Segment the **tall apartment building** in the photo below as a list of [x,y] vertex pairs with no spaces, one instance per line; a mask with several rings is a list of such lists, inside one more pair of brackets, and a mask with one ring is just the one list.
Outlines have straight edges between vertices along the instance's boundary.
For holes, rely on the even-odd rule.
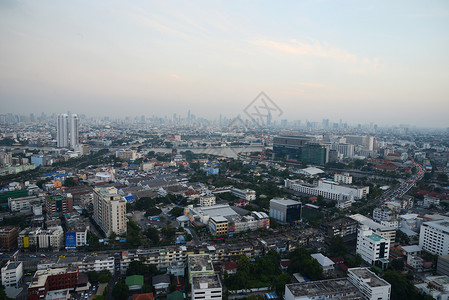
[[74,114],[71,114],[70,117],[70,145],[72,149],[78,149],[79,143],[79,122],[78,115]]
[[109,187],[105,188],[95,188],[94,191],[93,203],[94,207],[94,213],[93,218],[102,229],[108,237],[113,233],[120,235],[126,234],[127,230],[126,205],[126,200],[120,195],[118,193],[117,189],[113,187]]
[[64,148],[68,147],[69,145],[69,123],[68,118],[69,118],[67,114],[59,114],[57,120],[57,147]]
[[449,222],[445,220],[438,220],[436,221],[426,222],[421,225],[419,240],[419,245],[425,250],[435,255],[449,255]]
[[45,197],[45,207],[48,216],[61,216],[64,214],[70,213],[73,209],[73,199],[72,195],[69,193],[65,195],[50,195]]
[[71,114],[70,116],[67,114],[60,114],[57,118],[57,137],[56,135],[57,143],[57,147],[62,148],[66,148],[70,146],[71,148],[77,150],[79,143],[79,120],[77,114]]
[[363,260],[368,263],[373,265],[384,266],[384,264],[388,264],[389,252],[390,244],[390,240],[376,234],[366,225],[362,225],[359,229],[357,237],[356,253],[360,254]]

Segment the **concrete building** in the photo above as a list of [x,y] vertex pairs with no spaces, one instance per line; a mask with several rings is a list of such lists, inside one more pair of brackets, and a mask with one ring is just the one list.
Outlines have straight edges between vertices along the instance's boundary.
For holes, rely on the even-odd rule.
[[442,220],[433,221],[422,223],[421,227],[419,239],[419,244],[422,248],[424,250],[436,255],[449,255],[449,222],[444,219]]
[[445,276],[430,276],[424,278],[424,283],[416,284],[415,285],[419,292],[430,296],[435,299],[442,300],[449,300],[449,277],[444,275]]
[[69,126],[68,115],[66,114],[59,114],[57,120],[57,147],[62,148],[67,148],[69,145]]
[[71,267],[73,268],[63,268],[51,269],[36,271],[28,288],[28,299],[31,300],[46,299],[47,293],[51,291],[66,289],[74,290],[77,286],[79,274],[77,268]]
[[95,271],[99,272],[105,270],[107,270],[114,274],[114,270],[115,264],[114,257],[105,255],[99,255],[97,256],[85,256],[83,260],[78,264],[79,272],[83,272],[86,273],[91,271]]
[[127,231],[126,205],[126,201],[123,197],[119,195],[117,189],[113,187],[108,187],[106,188],[95,188],[93,200],[94,212],[93,218],[106,234],[108,237],[113,233],[119,235],[125,235]]
[[23,263],[18,261],[8,261],[4,267],[2,267],[1,272],[2,280],[2,284],[5,288],[12,287],[19,288],[19,286],[22,280],[23,274]]
[[46,249],[51,248],[55,251],[61,250],[64,246],[64,232],[61,226],[54,226],[47,229],[38,228],[34,229],[30,228],[26,228],[20,232],[17,239],[18,247],[22,249],[23,248],[36,247],[40,249]]
[[248,189],[244,189],[244,190],[236,188],[231,188],[230,191],[233,195],[239,198],[245,199],[249,201],[251,201],[256,200],[256,193],[254,190]]
[[210,206],[212,206],[216,204],[216,199],[215,195],[211,194],[204,194],[206,195],[201,195],[199,198],[199,203],[201,207]]
[[390,243],[390,240],[382,237],[376,234],[369,228],[365,225],[362,225],[359,229],[357,240],[356,253],[360,254],[364,261],[370,264],[384,267],[388,263]]
[[38,205],[42,206],[42,201],[41,197],[36,196],[32,195],[34,196],[30,196],[15,198],[8,198],[8,205],[10,212],[31,213],[32,213],[33,205]]
[[214,235],[227,235],[228,233],[228,226],[229,222],[227,221],[229,220],[224,217],[220,216],[214,216],[209,219],[209,224],[210,232]]
[[322,230],[325,231],[327,237],[332,238],[337,236],[342,237],[344,241],[356,240],[358,229],[358,222],[350,218],[345,217],[340,219],[335,220],[326,224],[322,224],[321,227]]
[[362,294],[364,299],[371,300],[389,300],[391,293],[391,285],[387,282],[372,272],[367,268],[349,268],[348,271],[348,279]]
[[191,300],[221,300],[223,291],[221,283],[218,274],[209,274],[205,275],[197,275],[193,276],[192,282],[191,295]]
[[304,300],[327,299],[340,299],[363,300],[361,292],[346,278],[341,278],[339,279],[335,279],[305,282],[289,284],[285,285],[285,300]]
[[223,205],[217,205],[201,207],[194,207],[190,204],[185,210],[185,214],[190,220],[192,222],[198,221],[204,224],[208,224],[210,217],[220,216],[225,217],[236,216],[240,215],[227,204]]
[[352,176],[348,173],[344,173],[342,174],[334,174],[334,181],[338,183],[342,183],[348,185],[352,184]]
[[78,115],[76,114],[71,114],[70,117],[70,147],[75,150],[78,150],[79,146],[79,122]]
[[437,274],[449,276],[449,255],[440,255],[442,256],[438,256],[437,267]]
[[275,198],[270,201],[270,217],[274,219],[281,224],[297,223],[301,221],[302,206],[301,202],[296,201],[288,199],[280,198]]
[[138,157],[136,150],[132,150],[129,149],[125,150],[120,150],[116,151],[116,157],[122,160],[126,160],[127,161],[132,160],[136,160]]
[[9,226],[5,226],[1,228],[0,229],[0,249],[4,251],[10,251],[17,248],[17,241],[19,234],[19,227]]
[[192,255],[188,255],[187,259],[188,269],[189,283],[192,283],[192,279],[194,276],[203,275],[213,275],[214,273],[214,269],[213,267],[212,260],[209,254],[194,254]]
[[318,262],[323,270],[324,273],[328,273],[334,271],[334,267],[335,263],[326,256],[320,253],[314,253],[316,254],[311,254],[311,257],[318,261]]
[[362,215],[358,214],[356,214],[349,217],[356,221],[361,225],[365,225],[369,227],[374,233],[383,237],[390,240],[390,244],[394,244],[396,235],[396,231],[397,229],[392,227],[386,226],[375,222],[371,219]]
[[64,214],[70,213],[73,209],[73,199],[72,195],[69,193],[65,195],[50,195],[45,197],[45,207],[48,216],[60,217]]
[[295,180],[285,179],[285,187],[306,195],[317,196],[322,196],[327,199],[332,200],[350,200],[350,201],[362,199],[366,197],[369,192],[369,186],[364,187],[346,186],[340,184],[336,182],[327,180],[319,180],[316,185],[310,184],[300,180]]

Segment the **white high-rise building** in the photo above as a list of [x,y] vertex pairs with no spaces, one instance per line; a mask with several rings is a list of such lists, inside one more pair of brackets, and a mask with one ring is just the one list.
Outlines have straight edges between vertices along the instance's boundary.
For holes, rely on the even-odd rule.
[[356,253],[360,254],[363,260],[368,263],[373,265],[375,264],[379,264],[383,265],[388,263],[390,243],[390,240],[374,233],[368,226],[362,225],[359,229],[357,237],[357,242]]
[[420,234],[419,245],[425,250],[435,255],[449,255],[449,222],[443,219],[441,220],[426,222],[421,225]]
[[60,114],[59,116],[58,114],[57,125],[57,147],[64,148],[69,146],[69,134],[68,115],[66,114]]
[[76,114],[71,114],[70,119],[70,145],[72,149],[78,149],[79,141],[79,122],[78,115]]

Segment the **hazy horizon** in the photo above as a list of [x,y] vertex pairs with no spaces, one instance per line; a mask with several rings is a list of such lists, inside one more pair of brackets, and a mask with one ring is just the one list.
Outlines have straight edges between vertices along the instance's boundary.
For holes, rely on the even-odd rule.
[[186,114],[189,109],[198,116],[215,119],[221,114],[229,118],[244,114],[244,110],[262,90],[283,110],[278,119],[320,121],[327,118],[333,123],[341,119],[353,124],[374,122],[380,126],[406,124],[419,127],[449,128],[449,34],[449,1],[387,1],[373,2],[312,0],[275,3],[264,1],[212,2],[137,1],[130,3],[118,1],[24,1],[2,0],[0,4],[0,33],[2,40],[0,51],[0,99],[3,113],[29,114],[73,112],[90,116],[141,116]]

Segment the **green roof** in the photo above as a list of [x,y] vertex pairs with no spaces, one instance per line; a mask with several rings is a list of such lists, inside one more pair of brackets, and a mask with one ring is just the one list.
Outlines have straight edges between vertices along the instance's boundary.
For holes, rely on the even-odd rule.
[[144,282],[144,276],[140,275],[134,275],[126,277],[126,285],[129,286],[143,286]]
[[184,300],[185,298],[185,296],[183,292],[179,291],[175,291],[167,295],[167,300]]
[[378,235],[373,233],[370,237],[373,241],[378,242],[382,240],[383,239],[382,237]]

